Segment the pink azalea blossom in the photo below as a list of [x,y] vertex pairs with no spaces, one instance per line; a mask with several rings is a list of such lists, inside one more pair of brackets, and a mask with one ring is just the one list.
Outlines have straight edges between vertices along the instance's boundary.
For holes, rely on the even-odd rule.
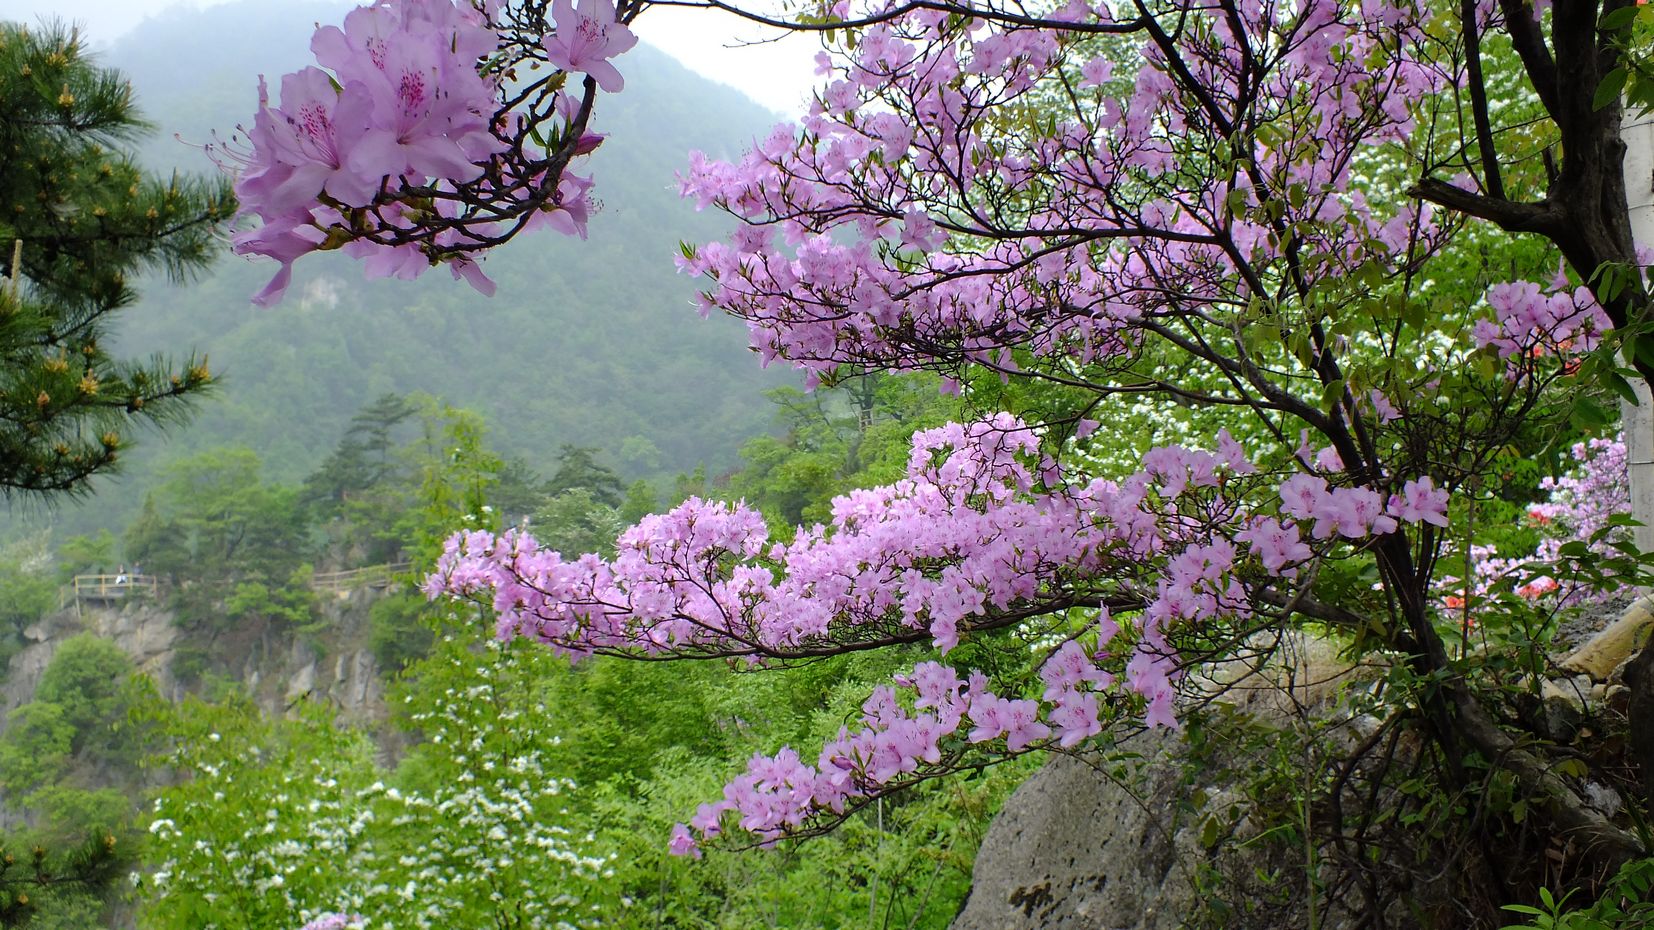
[[1284,524],[1273,518],[1256,518],[1249,527],[1236,534],[1236,539],[1249,545],[1269,574],[1281,575],[1286,567],[1306,561],[1313,556],[1313,551],[1302,540],[1296,525],[1289,522]]
[[1113,62],[1102,56],[1098,56],[1089,61],[1081,67],[1082,79],[1079,84],[1081,88],[1102,86],[1113,76]]
[[365,173],[349,164],[350,153],[368,130],[372,101],[366,87],[355,83],[337,91],[329,75],[313,66],[282,77],[280,107],[269,107],[261,84],[261,105],[250,137],[260,155],[237,183],[237,195],[270,216],[284,214],[314,206],[318,193],[350,206],[365,204],[376,190],[379,175]]
[[1400,413],[1389,400],[1384,393],[1376,389],[1369,391],[1369,398],[1381,423],[1388,423],[1400,417]]
[[1102,731],[1096,694],[1091,693],[1070,691],[1060,693],[1048,716],[1053,734],[1057,736],[1059,745],[1066,749],[1072,748]]
[[573,0],[554,0],[551,10],[557,29],[543,41],[548,61],[554,66],[570,72],[582,72],[590,75],[604,91],[614,93],[623,90],[624,78],[608,59],[630,50],[638,40],[627,26],[616,21],[616,11],[612,0],[580,0],[578,8]]
[[[313,65],[282,77],[280,104],[272,107],[264,80],[260,80],[259,109],[247,134],[247,152],[220,151],[227,167],[237,174],[235,189],[241,204],[235,246],[237,253],[275,257],[282,267],[254,302],[267,306],[281,299],[296,259],[328,242],[368,261],[370,276],[413,277],[432,264],[418,245],[387,247],[361,240],[357,235],[364,208],[408,184],[452,185],[474,179],[502,144],[489,130],[495,111],[496,83],[478,72],[479,59],[493,52],[499,39],[481,13],[462,0],[386,0],[347,14],[344,27],[319,27],[311,47],[331,73]],[[469,258],[454,262],[455,273],[487,293],[493,288]],[[382,213],[380,221],[401,230],[414,225],[399,210]],[[454,233],[438,233],[427,244],[451,245]],[[456,208],[444,200],[436,212],[451,218]]]
[[1435,489],[1432,478],[1426,476],[1419,479],[1406,482],[1401,493],[1390,498],[1390,510],[1397,519],[1409,523],[1425,522],[1443,528],[1448,526],[1447,508],[1449,496],[1445,489]]
[[700,858],[702,854],[696,841],[688,828],[682,823],[673,825],[668,846],[669,853],[678,856],[688,855],[694,858]]

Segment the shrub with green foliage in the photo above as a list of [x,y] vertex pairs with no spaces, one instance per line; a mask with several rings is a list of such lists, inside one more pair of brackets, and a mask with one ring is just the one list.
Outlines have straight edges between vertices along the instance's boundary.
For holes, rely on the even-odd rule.
[[0,839],[7,856],[0,860],[0,926],[28,926],[37,930],[77,930],[107,919],[107,906],[124,888],[114,882],[137,849],[132,798],[140,793],[141,776],[137,764],[145,729],[131,717],[133,709],[155,699],[143,680],[133,677],[133,663],[119,647],[90,633],[64,640],[44,672],[31,701],[12,711],[0,741],[0,799],[25,818],[23,827]]
[[608,865],[568,817],[570,783],[544,768],[542,750],[554,743],[536,701],[537,677],[513,651],[449,640],[419,666],[398,707],[427,740],[391,772],[374,763],[375,749],[363,733],[339,728],[326,708],[305,704],[293,719],[270,720],[241,700],[215,706],[192,698],[177,708],[156,707],[172,746],[165,763],[187,779],[159,793],[149,825],[154,870],[145,881],[141,926],[155,930],[267,930],[294,927],[329,911],[361,914],[382,930],[406,928],[597,926],[606,901],[600,880]]
[[387,673],[394,673],[428,654],[434,640],[432,625],[427,616],[429,610],[425,598],[411,592],[396,591],[376,600],[369,609],[369,646],[380,669]]
[[30,560],[8,553],[0,556],[0,680],[6,676],[10,660],[24,645],[23,631],[57,607],[58,587],[48,569],[30,564]]

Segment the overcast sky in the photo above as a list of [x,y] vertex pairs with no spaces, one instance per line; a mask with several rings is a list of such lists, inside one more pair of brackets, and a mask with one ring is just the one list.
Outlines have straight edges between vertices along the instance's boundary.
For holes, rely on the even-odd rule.
[[[694,70],[714,80],[734,86],[766,106],[791,117],[799,114],[813,84],[815,43],[811,37],[795,35],[761,45],[741,45],[737,43],[774,37],[757,27],[718,12],[660,7],[647,11],[634,26],[643,40],[660,48]],[[224,0],[4,0],[4,18],[27,21],[53,15],[81,23],[94,46],[109,43],[150,15],[178,6],[210,6]],[[624,73],[624,57],[618,63]]]

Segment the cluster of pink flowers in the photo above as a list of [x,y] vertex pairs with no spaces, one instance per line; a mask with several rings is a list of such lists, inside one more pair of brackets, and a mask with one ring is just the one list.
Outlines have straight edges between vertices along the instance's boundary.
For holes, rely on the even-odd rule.
[[604,91],[614,93],[623,90],[624,79],[609,59],[634,47],[638,39],[627,26],[616,21],[616,10],[612,0],[582,0],[577,8],[572,0],[554,0],[552,11],[557,28],[542,41],[548,61],[554,66],[567,72],[583,72],[589,74]]
[[[921,663],[891,686],[879,687],[864,704],[859,729],[844,728],[821,749],[816,766],[808,765],[789,747],[771,756],[755,755],[746,772],[726,785],[723,800],[702,804],[691,820],[674,828],[671,843],[673,853],[698,855],[700,844],[723,834],[725,814],[734,814],[738,827],[765,842],[776,839],[822,812],[843,813],[848,804],[928,767],[940,766],[963,746],[1003,742],[1004,752],[1019,753],[1047,745],[1069,748],[1102,731],[1096,692],[1113,686],[1115,676],[1098,665],[1108,656],[1101,648],[1119,632],[1104,609],[1095,652],[1073,639],[1061,645],[1039,670],[1047,687],[1040,700],[994,695],[984,674],[975,671],[962,678],[954,668],[934,662]],[[1174,726],[1172,681],[1163,664],[1137,657],[1129,671],[1129,688],[1147,699],[1149,726]]]
[[[272,107],[262,78],[259,110],[246,136],[251,149],[244,157],[235,188],[245,218],[256,217],[260,224],[235,234],[236,252],[276,258],[281,269],[254,301],[265,305],[279,301],[290,281],[292,263],[304,254],[341,243],[329,241],[335,230],[349,230],[346,211],[371,205],[384,190],[442,179],[471,180],[502,143],[489,131],[495,108],[496,84],[479,73],[477,62],[495,51],[498,39],[486,16],[463,0],[386,0],[356,9],[346,17],[344,27],[322,26],[313,36],[312,49],[324,69],[312,66],[282,77],[280,104]],[[353,239],[346,248],[374,261],[382,274],[415,272],[429,261],[416,249],[398,251]],[[485,280],[473,264],[456,264],[455,270],[485,289]]]
[[1545,290],[1534,282],[1511,282],[1494,285],[1487,292],[1486,301],[1495,316],[1478,320],[1472,332],[1478,347],[1494,346],[1501,358],[1584,352],[1593,348],[1612,324],[1588,287],[1571,287],[1560,272]]
[[[1076,478],[1041,453],[1036,431],[1006,413],[969,424],[951,424],[914,435],[907,478],[888,486],[853,491],[834,500],[832,525],[799,528],[791,543],[771,543],[760,515],[744,506],[692,499],[665,514],[648,516],[621,536],[616,558],[563,558],[521,532],[457,534],[425,587],[429,596],[485,596],[497,614],[500,637],[529,636],[575,657],[595,653],[744,657],[752,661],[806,657],[881,643],[929,641],[945,655],[967,636],[1101,601],[1131,611],[1124,637],[1105,606],[1093,648],[1071,638],[1042,667],[1043,695],[996,694],[982,675],[928,662],[868,699],[860,727],[842,730],[810,766],[792,749],[757,758],[673,840],[681,853],[720,833],[726,813],[764,842],[947,762],[965,747],[987,745],[1004,754],[1078,743],[1100,731],[1099,689],[1137,696],[1149,726],[1172,726],[1180,664],[1170,633],[1185,626],[1246,619],[1252,603],[1235,540],[1247,544],[1271,576],[1283,577],[1315,554],[1293,523],[1267,518],[1249,523],[1241,499],[1256,487],[1254,466],[1226,433],[1215,452],[1163,446],[1147,454],[1143,469],[1120,482]],[[1299,476],[1280,487],[1283,513],[1316,522],[1323,549],[1344,538],[1396,531],[1399,522],[1444,522],[1447,496],[1426,478],[1410,482],[1386,506],[1367,511],[1368,489],[1328,488],[1325,479]]]
[[[700,206],[719,205],[748,223],[730,241],[705,244],[681,261],[685,271],[711,279],[702,304],[749,320],[754,347],[767,359],[785,358],[813,373],[847,362],[897,369],[962,359],[1013,369],[1007,345],[1089,359],[1123,350],[1160,307],[1166,289],[1191,306],[1245,304],[1249,281],[1265,288],[1285,269],[1269,210],[1287,209],[1285,224],[1307,231],[1317,255],[1368,256],[1367,242],[1426,248],[1443,235],[1424,210],[1380,214],[1358,193],[1347,195],[1354,152],[1364,146],[1401,139],[1412,126],[1406,102],[1451,80],[1399,54],[1372,54],[1408,40],[1415,25],[1394,19],[1387,4],[1369,4],[1368,20],[1352,22],[1338,3],[1317,1],[1246,17],[1245,35],[1222,12],[1191,5],[1180,14],[1203,25],[1177,29],[1179,66],[1211,95],[1199,101],[1180,91],[1157,38],[1144,41],[1134,76],[1115,76],[1122,58],[1075,60],[1060,31],[1125,32],[1135,27],[1113,21],[1107,4],[1072,3],[1041,24],[989,16],[961,24],[934,10],[916,9],[864,30],[840,68],[823,60],[830,80],[798,135],[782,125],[737,162],[714,161],[694,152],[680,189]],[[1178,150],[1231,136],[1223,109],[1232,105],[1234,120],[1289,124],[1305,145],[1261,150],[1257,172],[1177,172]],[[1031,100],[1056,121],[1050,133],[999,132],[991,115]],[[1265,86],[1256,86],[1258,61],[1272,62]]]
[[[1219,493],[1219,471],[1204,468],[1208,453],[1161,450],[1159,466],[1118,482],[1095,480],[1069,487],[1059,466],[1040,456],[1035,431],[1006,413],[968,425],[952,424],[915,434],[908,478],[888,486],[856,490],[835,500],[831,526],[800,527],[790,543],[770,542],[762,516],[743,505],[691,499],[665,514],[648,516],[621,535],[613,562],[587,555],[573,561],[539,547],[524,533],[455,535],[428,592],[491,592],[501,636],[526,635],[575,653],[634,650],[784,657],[846,636],[904,641],[928,639],[945,653],[958,643],[963,626],[1013,609],[1073,600],[1068,592],[1053,593],[1051,583],[1067,573],[1149,579],[1160,561],[1196,544],[1235,511],[1232,503],[1215,504],[1196,515],[1182,513],[1178,501],[1197,490]],[[1163,615],[1192,617],[1219,605],[1171,578]],[[1238,605],[1239,591],[1223,592]]]
[[[1052,746],[1071,748],[1103,730],[1096,693],[1116,686],[1116,675],[1104,667],[1110,656],[1104,649],[1121,630],[1104,606],[1093,650],[1073,638],[1054,651],[1039,670],[1046,689],[1039,699],[1000,696],[991,691],[986,677],[975,671],[962,680],[956,669],[933,662],[922,663],[895,684],[912,698],[910,711],[895,688],[881,686],[865,704],[859,730],[844,729],[823,747],[815,767],[804,762],[793,749],[751,759],[746,773],[727,784],[723,800],[701,805],[695,817],[674,829],[670,846],[675,853],[698,855],[700,844],[722,835],[725,814],[733,813],[741,829],[766,842],[796,830],[821,812],[842,813],[851,800],[868,797],[929,766],[940,767],[964,744],[1002,743],[1005,754]],[[1235,576],[1237,551],[1220,537],[1209,545],[1190,544],[1163,562],[1155,593],[1136,621],[1141,641],[1124,649],[1124,689],[1143,698],[1143,721],[1148,727],[1176,726],[1174,707],[1179,666],[1165,633],[1177,621],[1210,621],[1246,615],[1248,593]],[[1193,486],[1216,486],[1224,475],[1251,471],[1244,458],[1214,470],[1212,453],[1163,447],[1150,455],[1171,468],[1146,468],[1143,474],[1172,479],[1175,495]],[[1426,478],[1410,482],[1390,500],[1393,514],[1368,521],[1368,534],[1395,532],[1397,522],[1445,524],[1447,496]],[[1272,575],[1281,575],[1283,566],[1305,562],[1316,554],[1298,539],[1296,527],[1266,517],[1235,536],[1250,545]],[[1349,536],[1350,524],[1342,523],[1340,533]]]
[[[1534,563],[1555,563],[1560,559],[1562,545],[1574,541],[1585,542],[1599,557],[1615,554],[1613,544],[1630,538],[1629,529],[1610,529],[1612,518],[1627,514],[1631,508],[1626,446],[1622,437],[1593,439],[1575,444],[1570,449],[1576,468],[1562,477],[1542,479],[1541,488],[1549,493],[1548,500],[1530,506],[1527,517],[1547,533],[1532,553],[1519,558],[1500,557],[1491,546],[1476,546],[1470,552],[1476,570],[1471,594],[1477,598],[1486,597],[1515,578],[1523,579],[1515,593],[1530,599],[1550,597],[1563,606],[1587,603],[1616,594],[1548,575],[1528,577],[1528,567]],[[1451,607],[1465,607],[1461,594],[1452,597]],[[1449,587],[1459,585],[1459,579],[1443,579]]]
[[1280,486],[1283,512],[1300,520],[1315,520],[1312,535],[1319,540],[1336,535],[1351,540],[1395,532],[1399,522],[1427,522],[1440,527],[1447,526],[1447,491],[1435,488],[1429,476],[1405,482],[1400,493],[1391,495],[1387,502],[1378,491],[1363,487],[1329,487],[1325,478],[1301,473],[1289,479]]
[[1529,516],[1542,523],[1553,524],[1565,529],[1573,538],[1588,539],[1609,526],[1611,518],[1629,513],[1630,505],[1627,448],[1622,435],[1611,438],[1596,438],[1574,444],[1569,451],[1576,465],[1575,470],[1559,478],[1546,477],[1541,482],[1541,488],[1549,493],[1549,499],[1530,508]]
[[[261,78],[259,110],[246,134],[247,151],[220,150],[220,162],[237,173],[236,192],[243,208],[233,246],[238,253],[275,258],[281,268],[253,302],[266,306],[280,300],[291,279],[292,263],[310,252],[337,247],[364,261],[368,277],[414,277],[439,260],[486,295],[494,288],[470,254],[521,230],[547,228],[584,237],[591,208],[590,179],[565,170],[570,160],[594,151],[603,136],[589,131],[592,91],[557,90],[546,78],[516,96],[549,102],[540,111],[507,112],[501,81],[512,61],[540,57],[566,72],[583,72],[606,91],[620,91],[624,81],[610,59],[637,43],[609,0],[559,0],[551,6],[555,25],[533,50],[504,49],[497,19],[504,8],[501,0],[378,0],[347,15],[343,27],[318,27],[311,46],[319,64],[282,77],[279,104],[273,106]],[[549,146],[544,154],[522,150],[528,138]]]
[[1274,517],[1255,517],[1234,538],[1247,544],[1270,576],[1294,578],[1296,565],[1312,558],[1315,553],[1304,540],[1297,521],[1313,521],[1311,535],[1317,541],[1337,537],[1354,540],[1396,532],[1400,525],[1426,523],[1439,527],[1447,527],[1448,491],[1436,488],[1430,476],[1404,482],[1401,492],[1390,495],[1387,503],[1379,491],[1365,487],[1329,487],[1326,478],[1307,473],[1292,476],[1279,487],[1281,513],[1293,519],[1281,520]]

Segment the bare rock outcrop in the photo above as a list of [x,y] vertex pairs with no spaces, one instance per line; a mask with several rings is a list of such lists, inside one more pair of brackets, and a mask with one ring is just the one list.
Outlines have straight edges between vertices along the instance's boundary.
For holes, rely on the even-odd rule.
[[[381,591],[366,588],[329,596],[323,601],[324,630],[307,636],[264,628],[236,629],[212,638],[207,648],[219,656],[222,670],[241,682],[250,696],[268,713],[280,714],[300,698],[326,701],[336,708],[343,719],[361,724],[385,718],[385,687],[375,656],[369,647],[368,610]],[[25,646],[12,657],[0,687],[0,730],[11,711],[32,699],[42,675],[63,642],[85,631],[112,641],[132,658],[139,671],[151,676],[161,694],[177,700],[187,689],[174,672],[180,650],[202,645],[182,632],[164,600],[136,599],[74,603],[42,618],[24,631]]]
[[[1209,907],[1211,883],[1219,872],[1244,875],[1260,868],[1268,872],[1270,851],[1246,842],[1274,826],[1246,814],[1249,806],[1235,771],[1248,767],[1247,759],[1206,758],[1191,764],[1183,733],[1165,729],[1138,733],[1122,741],[1112,753],[1055,757],[1013,793],[994,820],[975,861],[972,890],[950,930],[1168,930],[1223,921]],[[1376,723],[1348,712],[1340,696],[1372,675],[1341,660],[1335,646],[1309,637],[1291,636],[1257,643],[1253,656],[1208,669],[1192,683],[1190,696],[1220,699],[1227,712],[1285,727],[1307,716],[1337,719],[1334,728],[1352,738]],[[1305,902],[1283,893],[1249,916],[1246,928],[1291,928],[1309,925]],[[1341,930],[1343,915],[1322,913],[1316,923],[1324,930]]]
[[1142,734],[1125,744],[1146,759],[1139,779],[1132,773],[1075,757],[1057,756],[1015,791],[993,823],[978,854],[971,892],[951,930],[1176,930],[1194,906],[1194,878],[1188,866],[1202,857],[1197,835],[1168,818],[1183,790],[1178,766],[1169,763],[1177,739],[1164,732]]
[[0,721],[15,708],[30,701],[45,670],[64,641],[83,632],[89,632],[115,643],[132,658],[139,671],[151,675],[164,695],[175,691],[169,667],[180,634],[169,611],[160,605],[146,600],[131,600],[104,606],[69,606],[44,617],[24,631],[25,646],[10,660],[0,695]]

